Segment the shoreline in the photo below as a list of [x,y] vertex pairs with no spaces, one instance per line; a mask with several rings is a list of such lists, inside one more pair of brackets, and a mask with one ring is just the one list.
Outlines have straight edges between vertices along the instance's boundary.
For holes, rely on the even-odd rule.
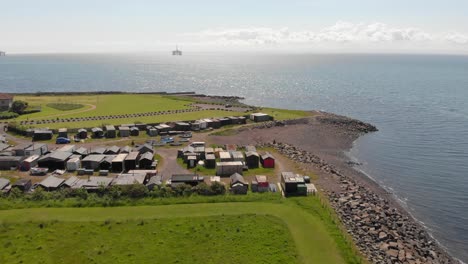
[[355,119],[324,112],[310,111],[315,115],[306,120],[274,121],[268,124],[262,124],[238,129],[238,133],[233,136],[214,136],[216,140],[225,140],[247,144],[255,143],[260,146],[273,147],[283,155],[297,163],[306,171],[313,171],[319,177],[314,182],[327,198],[359,249],[372,263],[416,263],[462,263],[449,254],[443,246],[432,236],[424,225],[418,220],[399,202],[397,197],[356,167],[346,152],[351,150],[355,141],[365,134],[376,131],[376,127]]

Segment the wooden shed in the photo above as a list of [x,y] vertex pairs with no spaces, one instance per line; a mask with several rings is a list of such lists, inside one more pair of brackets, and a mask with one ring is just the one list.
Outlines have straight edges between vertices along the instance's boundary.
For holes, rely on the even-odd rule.
[[12,186],[12,188],[17,188],[22,191],[25,192],[29,191],[32,185],[32,184],[31,180],[27,179],[19,179],[19,180],[15,182]]
[[133,136],[139,136],[140,131],[138,127],[134,126],[135,127],[131,127],[130,130],[130,135]]
[[22,171],[28,171],[32,168],[38,165],[38,161],[40,157],[39,155],[32,155],[23,160],[20,164],[19,169]]
[[34,130],[33,135],[33,139],[34,141],[45,140],[49,140],[53,138],[53,132],[50,130]]
[[86,129],[82,128],[80,129],[79,129],[77,133],[77,137],[80,139],[86,139],[88,135],[88,133]]
[[94,138],[103,138],[104,136],[104,132],[102,128],[98,127],[95,127],[91,129],[93,139]]
[[124,163],[125,161],[125,170],[132,170],[136,169],[138,162],[139,154],[140,156],[139,152],[130,152],[126,157]]
[[244,180],[243,176],[237,173],[235,173],[230,176],[230,192],[234,194],[247,194],[249,184]]
[[261,163],[264,168],[274,168],[275,166],[275,158],[268,152],[264,153],[266,154],[261,155],[260,160]]
[[139,169],[151,169],[151,166],[154,160],[154,156],[152,152],[147,152],[143,154],[142,154],[138,162],[139,166]]
[[120,137],[129,137],[130,135],[130,129],[129,127],[121,126],[120,128],[119,126],[119,131]]
[[245,154],[245,161],[248,168],[251,169],[258,168],[259,166],[260,157],[258,153],[256,152],[251,151],[247,151]]
[[39,186],[43,188],[44,190],[49,191],[53,191],[58,189],[65,181],[65,179],[60,178],[50,175],[52,176],[49,176],[39,183]]
[[128,154],[124,153],[120,153],[122,154],[118,154],[112,161],[112,171],[115,172],[121,172],[125,170],[125,158],[126,158]]
[[19,168],[19,167],[21,163],[25,158],[26,157],[16,156],[0,156],[0,170],[9,170],[12,168]]
[[98,170],[102,161],[105,157],[105,155],[99,154],[95,155],[89,155],[82,160],[81,163],[83,168],[88,169],[94,170]]
[[114,126],[112,125],[106,125],[105,128],[105,132],[106,138],[115,138],[116,136],[116,130]]
[[242,174],[243,170],[243,163],[238,161],[236,162],[217,162],[216,165],[216,175],[221,176],[229,176],[235,173]]
[[66,168],[66,163],[69,157],[73,155],[70,152],[54,151],[42,157],[38,160],[38,166],[40,167],[47,168],[51,171],[58,169],[63,170],[67,169]]
[[61,137],[68,138],[68,129],[66,128],[61,128],[59,129],[58,130],[58,137]]
[[205,159],[205,167],[208,168],[215,168],[216,166],[216,158],[214,154],[206,154]]

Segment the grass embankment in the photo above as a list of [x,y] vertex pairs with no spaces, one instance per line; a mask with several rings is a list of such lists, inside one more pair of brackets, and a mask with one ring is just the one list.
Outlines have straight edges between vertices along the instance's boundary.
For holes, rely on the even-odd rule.
[[[298,263],[293,239],[284,223],[279,219],[274,217],[261,215],[220,215],[214,216],[183,218],[131,220],[133,219],[105,220],[99,217],[91,222],[82,218],[77,221],[48,221],[7,224],[2,225],[7,231],[0,237],[8,242],[2,245],[4,254],[0,257],[1,263],[26,262],[33,261],[39,263],[224,263]],[[260,252],[268,252],[268,254],[257,254]],[[264,229],[258,227],[269,227]],[[146,208],[150,210],[155,208]]]
[[[54,262],[54,256],[63,256],[74,251],[76,262],[95,260],[97,262],[123,257],[123,262],[133,261],[151,255],[153,263],[167,263],[166,256],[177,256],[177,252],[184,252],[186,256],[170,258],[172,264],[177,258],[180,263],[218,263],[220,255],[226,256],[230,254],[243,255],[253,258],[241,262],[254,263],[290,263],[295,262],[291,252],[293,247],[281,224],[286,226],[294,242],[299,263],[362,263],[361,259],[348,239],[342,232],[328,207],[322,203],[318,197],[311,197],[284,199],[272,199],[267,195],[265,201],[234,203],[211,203],[156,206],[116,207],[106,208],[42,208],[0,211],[0,225],[4,231],[0,235],[4,247],[10,241],[7,250],[1,250],[0,261],[7,263],[12,259],[19,262],[20,256],[28,260],[37,255],[49,263]],[[205,246],[202,253],[192,253],[191,246],[200,244]],[[236,258],[226,257],[221,263],[240,262],[241,255]],[[202,221],[209,227],[205,229],[199,226]],[[244,237],[237,237],[235,226]],[[211,236],[207,243],[202,243],[208,234]],[[223,199],[227,195],[209,199]],[[219,243],[221,251],[213,243]],[[221,233],[228,236],[221,239]],[[153,254],[162,250],[163,254]],[[275,256],[270,260],[267,255]],[[279,234],[272,235],[273,230]],[[261,195],[253,195],[258,199]],[[200,256],[203,261],[197,261]],[[248,199],[249,195],[241,198]]]

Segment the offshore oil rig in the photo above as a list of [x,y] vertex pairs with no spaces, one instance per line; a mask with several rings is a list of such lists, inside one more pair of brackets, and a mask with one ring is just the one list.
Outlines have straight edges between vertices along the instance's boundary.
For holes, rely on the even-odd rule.
[[172,55],[175,56],[182,56],[182,51],[178,49],[178,46],[176,46],[176,48],[173,52],[172,50]]

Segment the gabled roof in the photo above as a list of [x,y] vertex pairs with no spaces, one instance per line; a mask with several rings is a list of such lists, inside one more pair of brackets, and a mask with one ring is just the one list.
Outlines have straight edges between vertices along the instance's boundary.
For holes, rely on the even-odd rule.
[[105,155],[98,154],[96,155],[89,155],[85,157],[82,161],[83,162],[88,162],[86,161],[95,162],[100,162],[104,160],[105,156]]
[[157,185],[161,185],[162,183],[162,177],[160,175],[156,175],[152,177],[151,177],[149,181],[146,184],[146,186],[154,184]]
[[102,163],[105,162],[111,164],[113,160],[118,156],[116,155],[105,155],[104,159],[100,162]]
[[92,148],[90,152],[90,154],[104,154],[106,152],[106,148],[102,147],[95,147],[97,148]]
[[235,173],[230,176],[231,184],[232,185],[238,183],[240,183],[244,185],[245,185],[249,184],[245,181],[243,176],[237,173]]
[[50,176],[48,177],[39,183],[39,185],[45,188],[58,188],[61,184],[65,182],[65,179],[62,179],[54,176]]
[[214,154],[206,154],[205,159],[208,160],[215,160],[216,158]]
[[75,176],[72,176],[66,180],[65,181],[63,184],[64,186],[69,187],[73,187],[80,179]]
[[125,153],[121,153],[117,155],[112,161],[113,162],[124,162],[124,161],[127,156],[127,154]]
[[68,152],[58,151],[54,151],[44,156],[37,161],[43,162],[41,161],[50,161],[48,160],[54,161],[63,162],[67,160],[72,154],[73,153]]
[[88,179],[90,180],[85,180],[82,184],[81,183],[82,187],[89,189],[99,188],[101,186],[106,187],[110,185],[113,179],[113,178],[106,177],[102,176],[92,176]]
[[129,146],[125,146],[120,148],[120,153],[128,153],[132,150],[131,149]]
[[9,146],[9,145],[2,143],[0,143],[0,151],[2,151],[10,147]]
[[118,154],[120,152],[120,148],[119,147],[114,145],[115,146],[108,147],[105,152],[107,154]]
[[147,152],[145,153],[140,157],[140,161],[145,159],[148,160],[153,160],[154,157],[152,153],[151,152]]
[[116,177],[113,181],[112,184],[115,185],[124,185],[139,184],[143,184],[145,177],[146,179],[146,174],[132,174],[126,173],[128,174],[121,174]]
[[13,186],[13,187],[16,186],[25,186],[27,184],[31,183],[31,180],[27,179],[20,179],[14,183]]
[[9,180],[4,178],[0,178],[0,190],[4,189],[6,187],[10,184],[10,181]]
[[259,183],[264,182],[262,183],[267,182],[268,182],[267,177],[263,175],[259,175],[255,176],[256,181]]
[[272,159],[276,159],[268,152],[267,152],[260,157],[264,160],[269,158]]
[[90,130],[94,133],[99,132],[103,132],[103,129],[98,127],[95,127]]
[[137,147],[136,146],[136,150],[140,153],[152,152],[154,151],[152,146],[147,144],[142,144],[144,145],[141,145]]
[[11,100],[13,99],[13,95],[6,93],[0,93],[0,100]]
[[88,154],[88,150],[86,148],[82,147],[79,148],[74,150],[73,153],[80,154],[80,155],[84,155]]
[[115,127],[112,125],[106,125],[105,127],[106,131],[115,130]]
[[79,129],[78,128],[78,133],[85,132],[87,132],[87,130],[83,128]]
[[247,151],[245,154],[246,157],[254,156],[259,157],[259,154],[257,152],[251,151]]

